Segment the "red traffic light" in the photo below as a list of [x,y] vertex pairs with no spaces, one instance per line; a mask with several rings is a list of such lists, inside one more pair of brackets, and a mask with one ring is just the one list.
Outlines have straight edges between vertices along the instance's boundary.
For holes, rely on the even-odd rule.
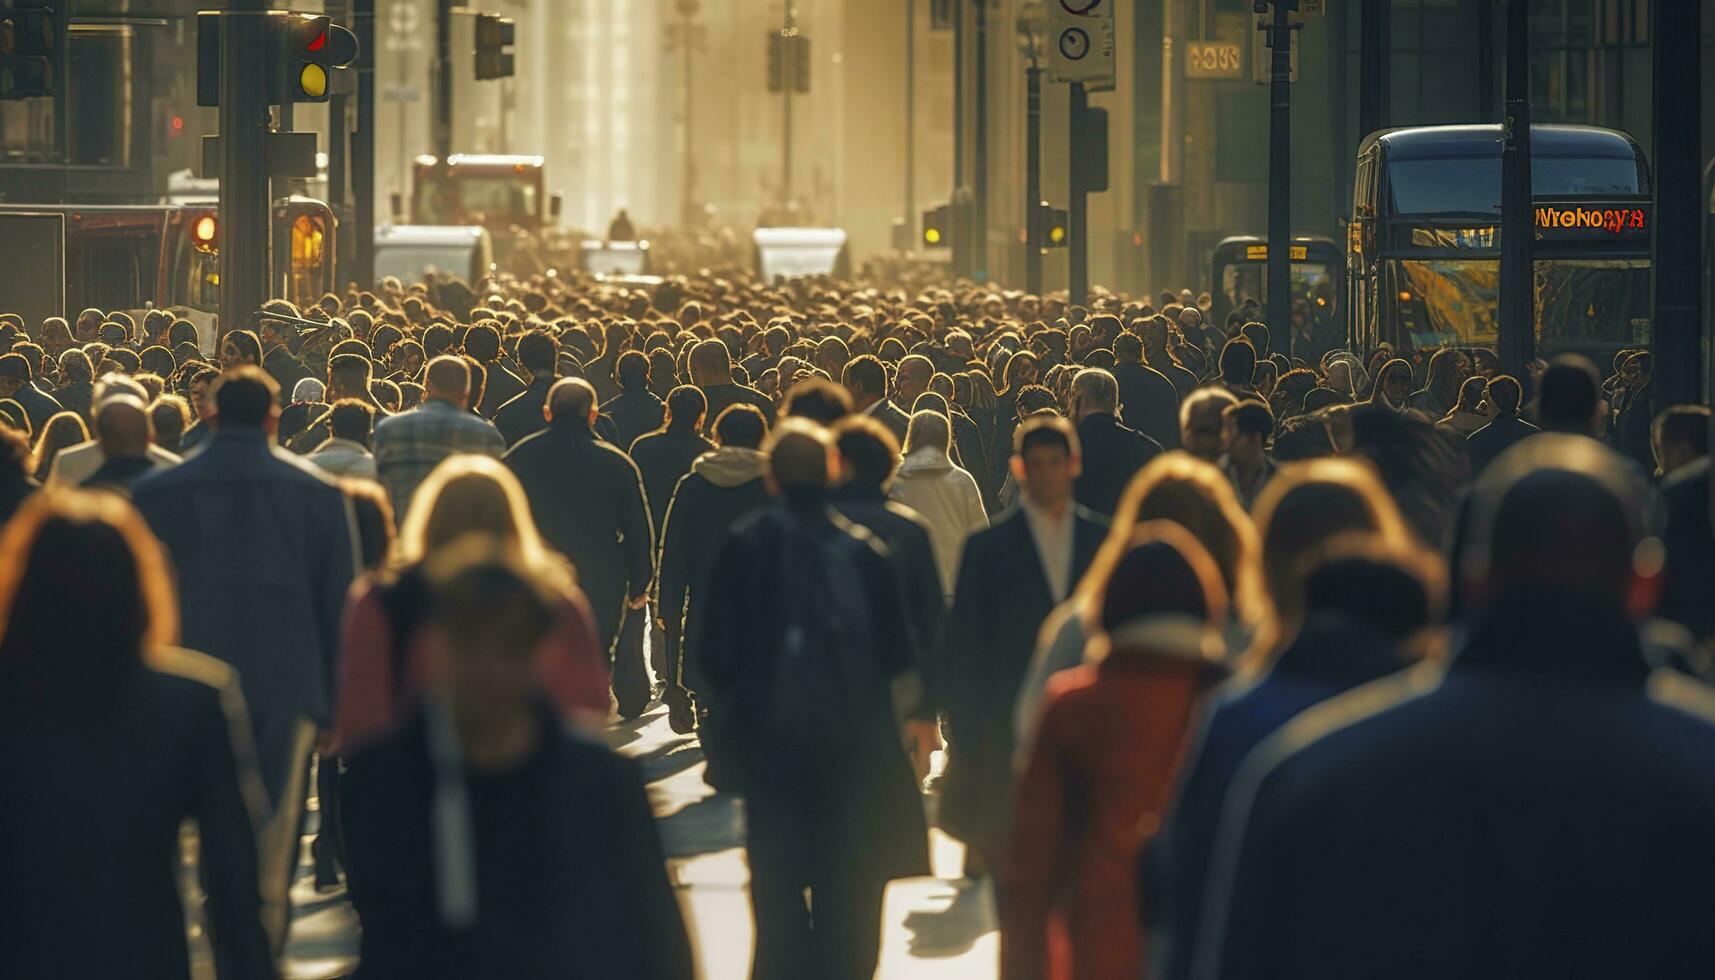
[[306,50],[313,52],[317,52],[326,46],[327,38],[326,22],[324,20],[319,26],[319,28],[306,45]]

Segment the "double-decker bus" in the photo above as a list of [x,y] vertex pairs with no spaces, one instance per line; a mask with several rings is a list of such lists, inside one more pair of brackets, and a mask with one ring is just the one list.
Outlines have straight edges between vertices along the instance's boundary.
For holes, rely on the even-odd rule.
[[[1328,238],[1295,235],[1289,243],[1291,310],[1295,319],[1302,315],[1313,333],[1324,333],[1315,326],[1338,327],[1345,287],[1345,266],[1340,246]],[[1268,269],[1269,247],[1267,240],[1251,234],[1224,237],[1213,249],[1211,277],[1211,322],[1223,326],[1229,314],[1253,301],[1257,319],[1264,319],[1268,304]]]
[[[1348,338],[1355,347],[1368,350],[1385,341],[1405,357],[1448,346],[1497,348],[1500,249],[1501,129],[1497,124],[1414,128],[1379,132],[1364,140],[1358,156],[1348,244]],[[1544,356],[1569,349],[1599,356],[1650,343],[1650,234],[1653,211],[1648,163],[1634,139],[1623,133],[1598,127],[1532,126],[1531,143],[1534,226],[1535,349]]]

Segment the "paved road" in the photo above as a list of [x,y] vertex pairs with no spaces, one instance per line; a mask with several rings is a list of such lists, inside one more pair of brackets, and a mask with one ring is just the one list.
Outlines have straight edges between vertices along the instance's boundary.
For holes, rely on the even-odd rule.
[[[747,894],[748,872],[743,851],[743,804],[730,794],[716,794],[702,781],[703,759],[694,739],[674,734],[667,725],[665,709],[658,708],[637,721],[614,726],[607,737],[615,749],[638,760],[644,771],[674,884],[696,944],[703,980],[744,980],[747,976],[753,937]],[[998,942],[987,890],[963,888],[949,877],[957,872],[961,855],[958,843],[936,832],[932,859],[939,877],[894,882],[885,898],[883,951],[878,980],[989,980],[995,976]],[[319,894],[315,891],[307,837],[294,894],[294,918],[282,971],[287,980],[328,980],[349,975],[357,961],[358,923],[342,891]],[[205,950],[197,950],[196,980],[214,980]]]

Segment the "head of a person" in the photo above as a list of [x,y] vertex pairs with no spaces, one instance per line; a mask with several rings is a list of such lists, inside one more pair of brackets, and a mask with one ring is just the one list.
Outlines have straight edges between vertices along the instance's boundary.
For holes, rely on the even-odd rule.
[[345,440],[369,447],[372,439],[374,416],[374,409],[368,402],[355,398],[340,399],[332,405],[328,418],[329,431],[332,438]]
[[1268,441],[1274,433],[1275,423],[1273,414],[1266,403],[1257,399],[1244,399],[1223,409],[1223,438],[1228,452],[1236,458],[1242,456],[1249,460],[1260,458]]
[[0,663],[30,678],[35,704],[53,712],[115,710],[118,698],[141,673],[146,653],[178,639],[177,604],[161,547],[137,512],[117,494],[51,487],[28,497],[0,535]]
[[31,381],[33,372],[28,359],[15,351],[0,355],[0,396],[9,398]]
[[551,423],[586,430],[592,428],[599,413],[598,398],[594,388],[589,382],[579,378],[563,378],[555,383],[549,390],[544,411],[544,418]]
[[1445,573],[1439,561],[1414,548],[1392,544],[1372,533],[1354,532],[1331,539],[1324,547],[1304,559],[1301,577],[1304,582],[1306,620],[1325,618],[1366,629],[1388,642],[1400,643],[1440,621],[1445,600]]
[[900,458],[899,444],[891,432],[877,420],[863,416],[853,416],[840,421],[831,430],[840,460],[840,482],[867,490],[884,491],[893,478]]
[[149,406],[149,416],[154,443],[168,452],[178,454],[181,449],[183,434],[190,422],[190,407],[182,397],[171,394],[163,394]]
[[1516,378],[1503,374],[1491,378],[1486,384],[1483,397],[1484,413],[1499,418],[1513,418],[1517,416],[1521,407],[1523,392],[1522,386]]
[[245,365],[260,365],[262,358],[262,351],[259,339],[256,334],[248,330],[234,330],[224,336],[220,349],[221,367],[228,370]]
[[1457,395],[1460,386],[1466,378],[1470,376],[1470,362],[1463,352],[1456,348],[1449,347],[1437,351],[1432,355],[1428,370],[1428,385],[1437,395],[1450,403]]
[[268,374],[254,365],[244,365],[221,373],[210,386],[209,395],[215,406],[215,422],[222,431],[262,429],[272,432],[278,417],[276,402],[278,390],[276,384]]
[[357,353],[341,353],[329,359],[327,367],[327,381],[325,396],[330,402],[347,398],[369,398],[372,378],[372,363],[367,357]]
[[700,431],[704,423],[707,406],[707,398],[700,389],[693,385],[679,385],[670,391],[665,400],[665,430],[675,432]]
[[1662,411],[1652,423],[1652,445],[1659,474],[1665,476],[1709,454],[1711,430],[1711,410],[1707,406],[1691,405],[1674,405]]
[[831,381],[816,377],[807,377],[792,385],[783,403],[781,414],[787,417],[803,418],[824,426],[830,426],[853,412],[853,399],[846,388]]
[[519,338],[517,349],[519,363],[531,377],[532,381],[541,378],[550,378],[554,376],[558,353],[558,349],[553,339],[547,332],[539,330],[531,330]]
[[1249,321],[1242,325],[1236,339],[1243,339],[1249,342],[1257,356],[1265,357],[1270,350],[1270,332],[1267,325],[1259,321]]
[[149,413],[144,401],[126,393],[117,393],[105,398],[96,409],[93,420],[96,440],[101,447],[103,456],[109,459],[121,458],[132,459],[146,456],[152,437]]
[[461,409],[465,408],[469,402],[472,388],[471,363],[456,355],[441,355],[430,362],[424,376],[425,400],[444,402]]
[[1562,354],[1551,360],[1538,385],[1538,416],[1541,426],[1545,431],[1586,435],[1593,435],[1599,431],[1603,410],[1600,380],[1595,366],[1585,357],[1575,354]]
[[63,381],[69,384],[78,384],[91,383],[93,379],[93,367],[87,354],[80,348],[71,348],[62,352],[59,358],[60,373]]
[[1205,387],[1196,390],[1186,397],[1180,408],[1180,425],[1181,443],[1186,452],[1197,458],[1213,462],[1226,451],[1224,414],[1227,408],[1238,403],[1237,397],[1223,387]]
[[767,443],[769,461],[765,477],[770,492],[800,506],[816,506],[823,500],[838,468],[832,437],[825,427],[805,418],[789,418],[777,425]]
[[946,413],[927,409],[917,409],[909,419],[903,451],[907,454],[914,454],[921,450],[933,452],[945,457],[949,455],[952,440],[950,421]]
[[887,378],[886,371],[881,361],[872,355],[860,355],[846,362],[840,381],[850,395],[854,407],[860,411],[885,398],[887,390]]
[[[1141,522],[1169,521],[1185,529],[1204,546],[1218,569],[1232,614],[1247,622],[1255,618],[1259,582],[1258,559],[1259,550],[1254,524],[1238,502],[1231,483],[1218,467],[1177,450],[1159,456],[1133,477],[1116,507],[1105,542],[1090,567],[1093,573],[1110,565],[1124,552],[1132,528]],[[1088,572],[1079,590],[1087,593],[1092,577]]]
[[688,362],[692,383],[703,388],[732,383],[732,365],[730,352],[724,343],[718,340],[709,339],[697,342],[690,350]]
[[761,448],[767,438],[768,428],[766,418],[756,406],[744,403],[727,406],[717,418],[712,430],[718,446],[756,450]]
[[1404,359],[1396,358],[1386,362],[1380,369],[1376,376],[1372,401],[1385,403],[1386,407],[1399,411],[1405,407],[1411,394],[1412,372],[1410,363]]
[[1223,383],[1229,386],[1247,387],[1251,384],[1255,371],[1257,357],[1256,352],[1249,341],[1242,338],[1236,338],[1223,345],[1219,360],[1219,369]]
[[1227,593],[1215,562],[1204,547],[1190,532],[1169,520],[1142,521],[1131,528],[1115,561],[1103,568],[1093,588],[1095,601],[1088,611],[1089,634],[1104,638],[1106,653],[1132,649],[1210,662],[1211,666],[1223,655],[1219,632],[1227,621]]
[[1118,384],[1113,374],[1106,370],[1098,368],[1086,368],[1077,372],[1072,381],[1071,408],[1073,420],[1080,422],[1088,417],[1102,415],[1114,415],[1118,412],[1119,394]]
[[1252,510],[1261,543],[1263,580],[1272,615],[1272,635],[1253,649],[1252,666],[1261,666],[1274,654],[1273,644],[1288,641],[1304,620],[1304,559],[1340,535],[1357,532],[1378,535],[1386,544],[1403,546],[1411,539],[1399,510],[1373,470],[1359,462],[1326,457],[1285,467],[1263,489]]
[[1081,449],[1076,432],[1069,421],[1060,416],[1047,413],[1030,416],[1015,429],[1012,473],[1024,495],[1031,503],[1046,510],[1057,510],[1069,504],[1075,479],[1082,473]]
[[499,354],[500,346],[500,333],[493,324],[484,322],[473,325],[466,333],[463,343],[464,352],[486,365],[495,361]]
[[539,685],[535,653],[557,618],[555,596],[537,569],[524,562],[505,539],[470,533],[432,556],[424,563],[431,596],[428,613],[428,633],[438,641],[430,645],[442,662],[440,695],[450,707],[456,733],[468,746],[507,731],[520,719],[532,718]]
[[650,379],[651,364],[648,356],[638,351],[632,350],[620,355],[615,367],[615,375],[621,387],[628,391],[641,391],[647,389]]
[[400,529],[398,547],[402,560],[418,561],[473,533],[501,540],[535,565],[545,554],[523,490],[511,470],[497,460],[484,456],[455,454],[442,462],[432,471],[412,497]]
[[919,354],[912,354],[901,359],[897,368],[895,380],[895,394],[897,403],[901,406],[912,406],[917,398],[929,390],[931,381],[935,374],[933,362],[926,356]]
[[[1468,595],[1480,618],[1488,610],[1521,604],[1549,616],[1587,609],[1618,610],[1637,620],[1649,614],[1659,593],[1662,552],[1659,542],[1647,534],[1641,490],[1623,459],[1602,445],[1572,433],[1553,433],[1520,442],[1487,467],[1472,489],[1459,570],[1463,595]],[[1568,659],[1602,660],[1604,651],[1566,649]]]
[[52,416],[44,425],[41,432],[36,434],[33,471],[38,479],[44,478],[54,457],[60,450],[83,443],[89,439],[88,431],[81,417],[76,412],[62,411]]
[[1465,379],[1459,389],[1455,410],[1470,413],[1481,413],[1488,384],[1487,379],[1479,375],[1475,375]]

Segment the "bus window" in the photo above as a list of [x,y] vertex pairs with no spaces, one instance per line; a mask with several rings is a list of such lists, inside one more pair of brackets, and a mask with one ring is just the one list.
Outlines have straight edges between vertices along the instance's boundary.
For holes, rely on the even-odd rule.
[[170,273],[169,286],[171,295],[164,300],[173,305],[182,305],[208,312],[217,311],[219,304],[219,278],[218,255],[213,249],[197,248],[189,236],[180,235],[175,249],[174,266]]
[[1568,347],[1580,350],[1616,350],[1651,344],[1651,305],[1649,261],[1644,259],[1610,259],[1576,260],[1559,259],[1535,262],[1536,305],[1538,322],[1538,350],[1546,356]]
[[326,225],[321,215],[299,214],[294,218],[291,229],[289,295],[295,302],[314,302],[330,289],[330,278],[327,273]]
[[[1461,158],[1405,159],[1391,162],[1388,166],[1394,214],[1473,213],[1500,213],[1501,162],[1499,158]],[[1575,158],[1545,157],[1532,160],[1532,193],[1536,198],[1630,196],[1645,193],[1636,161],[1629,159],[1591,157]]]
[[1492,260],[1438,259],[1434,260],[1402,260],[1398,262],[1397,300],[1402,322],[1412,349],[1432,349],[1447,346],[1493,346],[1497,337],[1495,312],[1498,301],[1498,263]]
[[142,308],[144,301],[155,302],[156,277],[160,252],[159,230],[147,227],[138,233],[94,234],[81,235],[68,242],[67,270],[68,280],[80,283],[80,304],[107,310],[125,310]]
[[537,189],[529,180],[512,177],[485,177],[470,175],[461,175],[456,182],[459,206],[463,212],[472,216],[475,224],[491,222],[498,217],[503,218],[509,223],[529,223],[537,215]]

